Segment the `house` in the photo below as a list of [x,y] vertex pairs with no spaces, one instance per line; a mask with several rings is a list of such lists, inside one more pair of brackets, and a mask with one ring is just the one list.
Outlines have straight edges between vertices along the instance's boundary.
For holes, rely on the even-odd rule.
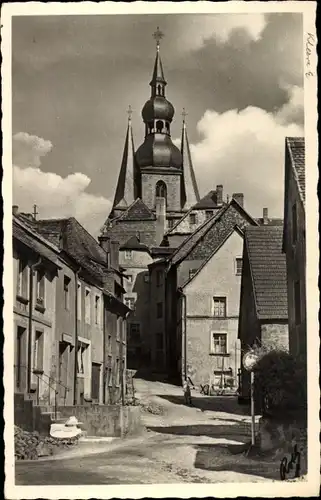
[[288,302],[289,340],[289,345],[290,353],[297,357],[301,357],[305,362],[307,355],[306,307],[306,251],[305,222],[305,142],[304,138],[293,138],[287,137],[285,143],[285,181],[284,214],[283,251],[286,257]]
[[14,351],[14,391],[34,399],[38,404],[42,401],[53,403],[55,395],[55,386],[57,378],[55,359],[56,305],[58,276],[62,269],[58,248],[33,230],[27,217],[19,217],[15,206],[12,225],[13,233],[13,287]]
[[137,369],[150,363],[149,355],[150,351],[149,342],[150,337],[149,332],[149,312],[150,294],[148,265],[153,261],[149,248],[139,241],[139,234],[129,238],[119,249],[119,262],[125,274],[124,285],[124,302],[130,310],[127,320],[127,366],[131,369]]
[[233,386],[235,389],[237,382],[237,372],[240,362],[240,350],[237,337],[240,287],[241,279],[243,239],[244,228],[248,225],[257,225],[256,221],[250,217],[239,202],[243,203],[243,197],[238,197],[239,201],[234,198],[225,203],[198,227],[170,256],[159,260],[150,265],[151,302],[150,311],[151,315],[150,330],[154,340],[152,358],[159,370],[163,370],[165,365],[168,373],[178,380],[189,376],[195,385]]
[[[86,402],[113,403],[124,397],[124,381],[126,366],[126,315],[129,310],[123,303],[122,273],[118,269],[118,246],[107,241],[103,242],[105,249],[83,228],[74,217],[63,219],[37,220],[38,231],[52,241],[59,245],[61,258],[73,270],[73,279],[67,273],[60,279],[61,286],[57,288],[57,315],[56,340],[59,347],[59,372],[64,386],[73,391],[73,404],[82,404]],[[78,320],[71,325],[72,310]],[[63,404],[62,397],[59,402]]]
[[[273,226],[265,225],[258,227],[248,226],[245,230],[240,306],[238,337],[240,341],[242,355],[255,344],[262,345],[268,349],[279,348],[287,350],[289,345],[288,326],[288,311],[286,273],[286,261],[282,250],[283,226]],[[250,397],[250,375],[241,365],[240,398],[246,400]]]

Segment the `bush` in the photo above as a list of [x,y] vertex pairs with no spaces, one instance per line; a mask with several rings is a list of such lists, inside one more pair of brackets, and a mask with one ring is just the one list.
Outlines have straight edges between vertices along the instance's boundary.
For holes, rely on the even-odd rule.
[[263,413],[271,411],[274,412],[291,411],[306,408],[307,396],[307,390],[306,367],[303,362],[293,357],[285,351],[277,350],[270,350],[272,351],[262,353],[254,371],[255,375],[255,391],[256,399],[260,398],[262,405],[262,409]]

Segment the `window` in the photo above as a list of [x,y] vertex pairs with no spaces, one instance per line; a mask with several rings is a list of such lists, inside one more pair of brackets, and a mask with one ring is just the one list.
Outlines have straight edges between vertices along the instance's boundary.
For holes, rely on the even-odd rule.
[[140,324],[138,323],[130,323],[129,326],[129,332],[130,342],[134,343],[138,343],[140,340]]
[[215,354],[227,354],[227,334],[223,333],[213,333],[212,336],[212,353]]
[[191,213],[189,216],[189,221],[191,225],[195,225],[197,223],[197,219],[196,214]]
[[156,197],[162,198],[166,198],[164,199],[167,200],[167,189],[166,184],[162,181],[158,181],[156,185]]
[[213,211],[211,210],[206,210],[205,212],[205,216],[206,220],[210,219],[213,215]]
[[64,276],[64,306],[66,310],[69,310],[70,306],[70,279],[68,276]]
[[120,382],[120,366],[119,359],[116,359],[116,386],[119,386]]
[[297,222],[297,207],[295,203],[292,208],[292,242],[294,245],[297,241],[297,235],[298,231]]
[[25,339],[26,329],[22,327],[18,326],[17,329],[17,340],[16,361],[16,388],[20,388],[22,384],[22,375],[24,368],[23,364]]
[[100,296],[96,295],[95,298],[95,324],[100,324]]
[[44,333],[41,331],[37,331],[35,332],[34,345],[34,356],[33,369],[38,371],[43,371],[44,346]]
[[45,303],[45,274],[44,270],[37,270],[36,279],[36,305],[43,307],[44,307]]
[[85,291],[85,319],[86,323],[90,323],[91,319],[91,298],[90,291],[91,290],[87,289]]
[[197,270],[198,269],[190,269],[189,272],[189,279],[194,278],[192,277],[196,274]]
[[158,302],[157,305],[157,318],[162,318],[163,314],[163,306],[162,302]]
[[125,250],[125,259],[131,259],[132,257],[132,250]]
[[81,304],[81,300],[82,296],[81,291],[81,284],[79,281],[77,284],[77,319],[80,320],[81,318],[81,313],[82,309]]
[[161,333],[157,333],[156,336],[156,349],[159,350],[163,350],[163,334]]
[[23,260],[19,260],[18,278],[17,289],[17,293],[18,295],[23,297],[27,297],[28,293],[28,267],[27,262]]
[[125,297],[124,302],[125,304],[128,308],[133,310],[134,308],[135,302],[135,298],[133,297]]
[[213,311],[214,317],[226,317],[226,297],[214,297],[213,300]]
[[173,219],[169,219],[167,222],[168,228],[169,229],[173,228],[175,221]]
[[85,372],[85,356],[88,345],[81,342],[78,344],[77,357],[77,373],[80,374],[84,374]]
[[159,287],[162,285],[163,272],[161,270],[157,270],[156,273],[156,286]]
[[300,325],[301,323],[301,297],[300,282],[298,281],[297,280],[294,284],[294,296],[295,316],[295,323],[296,325]]
[[117,316],[117,324],[116,329],[117,327],[116,334],[116,338],[117,340],[121,340],[122,334],[122,318],[119,316]]
[[162,120],[158,120],[157,122],[156,120],[156,131],[157,133],[161,133],[163,129],[164,125],[163,121]]
[[242,258],[236,258],[235,261],[235,274],[238,276],[242,275]]

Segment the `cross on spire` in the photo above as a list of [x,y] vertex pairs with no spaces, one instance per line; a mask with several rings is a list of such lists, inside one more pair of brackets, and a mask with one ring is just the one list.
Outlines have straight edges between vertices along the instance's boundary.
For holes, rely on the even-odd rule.
[[164,35],[160,30],[158,26],[156,30],[153,34],[153,37],[156,41],[156,45],[157,51],[159,51],[160,41],[164,36]]
[[39,215],[39,213],[37,211],[37,206],[38,205],[34,204],[33,209],[33,216],[34,220],[37,220],[37,215]]
[[184,107],[182,111],[183,123],[185,123],[186,116],[188,116],[188,114],[185,109]]
[[131,105],[129,105],[128,108],[127,112],[128,116],[128,120],[129,122],[131,121],[132,113],[133,113]]

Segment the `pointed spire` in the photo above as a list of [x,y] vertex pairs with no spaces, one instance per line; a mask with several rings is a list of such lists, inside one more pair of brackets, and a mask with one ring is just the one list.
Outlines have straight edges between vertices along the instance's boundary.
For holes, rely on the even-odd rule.
[[187,114],[184,107],[182,113],[183,120],[182,129],[181,148],[181,152],[183,159],[183,175],[184,189],[183,187],[185,203],[183,205],[183,209],[189,209],[200,200],[198,188],[194,171],[190,150],[186,126],[186,118]]
[[119,176],[114,201],[113,208],[126,208],[135,201],[135,170],[134,149],[134,145],[132,127],[132,109],[130,105],[127,112],[128,116],[128,124],[123,154]]
[[158,29],[154,32],[153,37],[156,41],[156,56],[154,66],[152,79],[150,83],[151,87],[155,88],[157,84],[162,83],[160,84],[166,85],[166,81],[164,75],[164,73],[160,56],[160,41],[164,36],[164,35],[159,29],[159,27],[156,28]]

